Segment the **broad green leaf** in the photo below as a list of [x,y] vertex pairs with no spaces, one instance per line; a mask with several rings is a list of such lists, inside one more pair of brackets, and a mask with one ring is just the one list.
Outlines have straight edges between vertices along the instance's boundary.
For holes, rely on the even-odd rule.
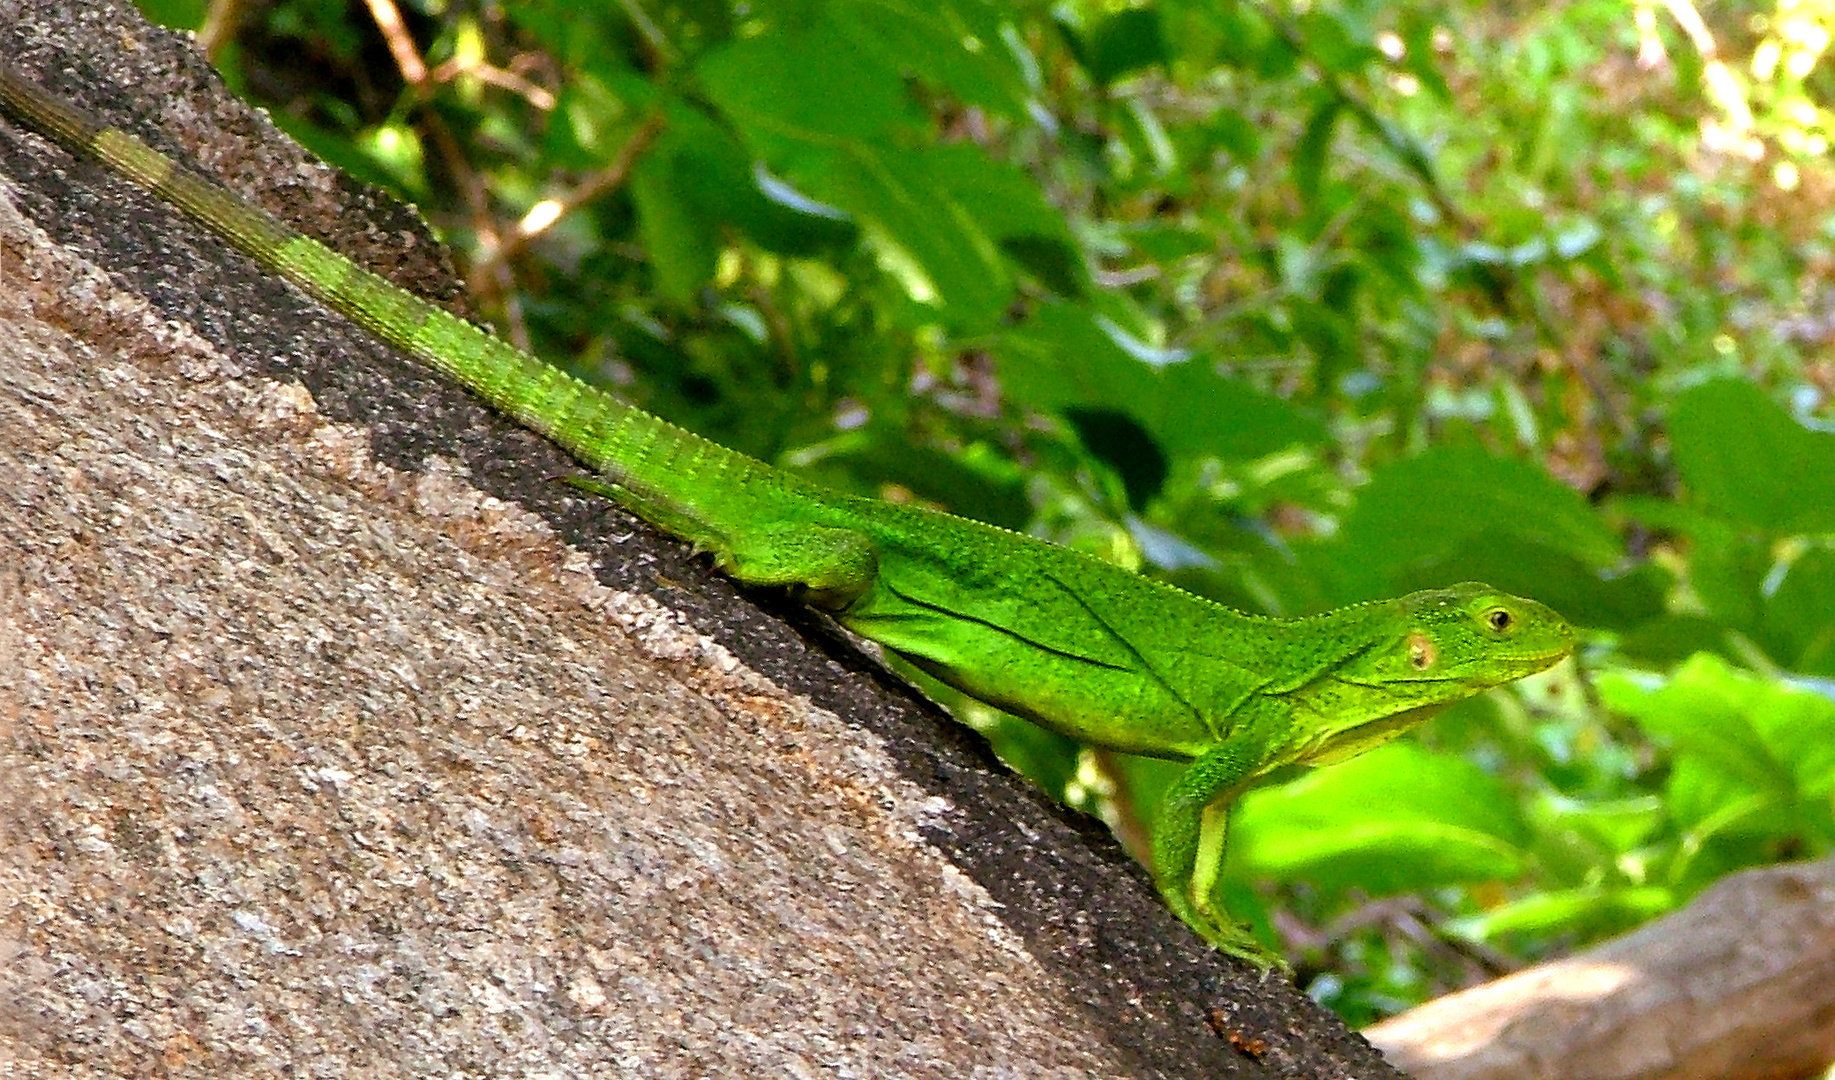
[[1758,624],[1763,600],[1764,584],[1773,562],[1769,546],[1760,538],[1721,519],[1711,519],[1690,532],[1689,580],[1710,614],[1727,627],[1748,631]]
[[1339,765],[1314,771],[1289,784],[1250,793],[1233,816],[1230,858],[1233,873],[1299,878],[1327,887],[1355,885],[1379,892],[1404,891],[1461,882],[1515,877],[1521,872],[1527,832],[1513,798],[1495,778],[1462,759],[1433,754],[1409,742],[1377,748]]
[[993,238],[1008,257],[1027,269],[1061,296],[1079,297],[1092,288],[1082,255],[1061,213],[1046,202],[1037,183],[1016,166],[991,159],[976,146],[964,143],[929,147],[920,155],[923,181],[929,183],[942,206],[961,208],[975,231]]
[[1668,668],[1699,652],[1719,652],[1726,648],[1727,627],[1717,620],[1698,615],[1664,615],[1641,624],[1619,638],[1616,650],[1621,656],[1650,666]]
[[697,292],[713,275],[718,248],[712,222],[686,201],[674,181],[668,158],[654,156],[638,163],[631,176],[630,189],[639,214],[639,228],[662,294],[682,305],[691,302]]
[[1796,673],[1826,675],[1835,674],[1835,551],[1820,546],[1801,555],[1785,566],[1766,598],[1763,616],[1763,641],[1774,660]]
[[654,88],[646,81],[625,75],[606,82],[590,77],[580,77],[561,90],[540,143],[541,154],[554,165],[580,171],[600,167],[621,151],[634,129],[633,119],[641,110],[655,107],[659,100]]
[[895,140],[920,134],[924,123],[906,91],[899,69],[877,54],[864,50],[832,19],[822,18],[799,30],[782,29],[736,40],[702,57],[696,69],[709,96],[767,152],[807,144],[834,146]]
[[1434,35],[1444,24],[1431,13],[1410,7],[1401,12],[1400,36],[1406,50],[1401,62],[1404,69],[1417,77],[1423,87],[1441,101],[1449,103],[1453,100],[1453,93],[1437,63]]
[[1295,187],[1304,203],[1310,207],[1317,203],[1320,187],[1330,153],[1337,122],[1344,106],[1337,96],[1328,96],[1313,108],[1299,141],[1292,151],[1292,171]]
[[1613,857],[1631,851],[1645,842],[1662,825],[1663,808],[1660,800],[1653,796],[1643,795],[1600,801],[1587,801],[1544,792],[1533,802],[1538,830],[1565,830],[1580,835],[1601,852]]
[[996,7],[971,0],[961,4],[950,0],[858,0],[834,4],[830,9],[844,35],[893,69],[909,70],[956,95],[961,100],[1011,118],[1024,116],[1027,96],[1025,80],[1000,36],[1002,12]]
[[1149,432],[1169,457],[1253,459],[1300,444],[1313,446],[1323,439],[1323,427],[1284,401],[1218,374],[1209,364],[1195,358],[1154,367],[1118,343],[1119,329],[1104,325],[1082,308],[1046,303],[1022,324],[1002,334],[996,346],[1003,389],[1014,402],[1050,413],[1076,407],[1124,411]]
[[1295,20],[1295,26],[1302,36],[1311,57],[1337,74],[1353,75],[1360,67],[1382,56],[1369,42],[1369,29],[1346,8],[1324,5],[1303,10]]
[[1161,33],[1160,18],[1156,7],[1126,7],[1096,25],[1089,35],[1086,66],[1092,79],[1101,84],[1108,84],[1129,73],[1166,62],[1166,47]]
[[[1012,768],[1029,778],[1056,799],[1064,799],[1067,788],[1075,777],[1082,748],[1079,743],[1030,722],[967,700],[962,700],[953,709],[957,715],[986,738],[997,755]],[[955,700],[959,697],[949,688],[935,684],[925,687],[934,695],[951,695],[942,700]],[[915,669],[906,668],[908,677],[914,677]]]
[[842,490],[854,490],[864,494],[878,494],[891,484],[961,515],[1022,532],[1033,518],[1033,507],[1025,491],[1025,475],[1009,459],[981,444],[948,454],[930,445],[912,442],[908,429],[875,423],[832,438],[800,452],[810,463],[798,462],[798,472]]
[[1262,136],[1260,130],[1242,113],[1226,107],[1217,110],[1204,130],[1217,147],[1240,163],[1252,162],[1259,156]]
[[[925,145],[897,68],[858,48],[826,18],[798,32],[774,33],[738,41],[703,58],[699,70],[707,92],[775,172],[808,196],[849,213],[857,222],[880,265],[918,303],[930,305],[957,328],[978,329],[991,325],[1008,305],[1015,287],[1002,244],[1058,289],[1071,287],[1078,264],[1067,229],[1036,188],[1011,166],[996,164],[972,144]],[[1054,244],[1063,246],[1053,258],[1041,253]],[[812,70],[823,71],[822,81],[805,77]]]
[[1123,232],[1126,241],[1148,258],[1158,262],[1170,262],[1186,258],[1213,253],[1217,245],[1215,236],[1207,230],[1187,227],[1159,221],[1149,221],[1128,226]]
[[1751,852],[1741,865],[1759,861],[1759,842],[1762,838],[1796,831],[1793,792],[1787,784],[1762,785],[1699,754],[1679,756],[1672,764],[1664,785],[1664,798],[1670,815],[1691,845],[1699,845],[1727,833],[1743,837]]
[[201,29],[209,9],[204,0],[145,0],[138,7],[151,20],[168,27],[184,30],[196,30]]
[[1497,907],[1481,915],[1455,920],[1448,925],[1456,933],[1475,940],[1487,941],[1518,934],[1543,938],[1564,933],[1589,937],[1625,929],[1672,910],[1682,899],[1671,889],[1653,886],[1589,887],[1535,893]]
[[731,226],[766,249],[782,254],[807,256],[842,247],[859,239],[859,227],[823,209],[800,206],[780,192],[763,191],[754,163],[730,132],[686,103],[672,102],[665,131],[639,163],[639,169],[667,169],[668,183],[680,199],[693,208],[708,227]]
[[512,0],[504,5],[504,12],[516,25],[533,36],[554,56],[571,68],[592,72],[601,72],[623,65],[628,49],[636,43],[633,29],[615,5],[583,5],[562,0]]
[[1080,443],[1088,452],[1114,469],[1126,489],[1130,508],[1138,513],[1160,492],[1169,472],[1168,462],[1155,439],[1134,417],[1118,410],[1070,406],[1060,410],[1076,431]]
[[1774,535],[1835,532],[1835,499],[1828,494],[1835,483],[1835,434],[1812,431],[1799,424],[1757,387],[1743,380],[1725,379],[1704,383],[1682,394],[1670,416],[1670,437],[1677,468],[1691,497],[1720,516]]
[[1821,694],[1796,688],[1740,671],[1713,654],[1700,654],[1686,662],[1658,688],[1622,674],[1604,674],[1597,682],[1601,700],[1674,748],[1675,755],[1692,759],[1700,768],[1736,780],[1743,788],[1787,802],[1808,798],[1823,799],[1835,788],[1835,702]]
[[1288,40],[1276,32],[1263,12],[1251,4],[1226,0],[1208,6],[1202,15],[1220,29],[1213,42],[1221,63],[1242,68],[1255,77],[1271,81],[1289,77],[1299,65],[1300,58]]
[[[1672,578],[1658,567],[1646,564],[1629,573],[1603,580],[1596,569],[1569,552],[1557,550],[1540,540],[1526,539],[1503,528],[1464,536],[1449,550],[1438,550],[1432,541],[1424,542],[1421,557],[1410,569],[1386,575],[1380,585],[1365,584],[1363,595],[1428,588],[1465,580],[1481,581],[1534,598],[1554,608],[1575,624],[1629,632],[1663,615]],[[1355,562],[1364,557],[1358,548],[1348,546],[1338,554],[1346,561]],[[1345,575],[1347,582],[1360,580],[1360,573],[1378,568],[1360,564]]]
[[[1336,556],[1353,594],[1376,595],[1417,580],[1419,570],[1447,562],[1473,545],[1486,546],[1497,558],[1499,586],[1532,592],[1538,573],[1566,565],[1565,574],[1573,577],[1575,564],[1592,569],[1612,567],[1623,555],[1615,532],[1573,491],[1527,461],[1497,456],[1477,447],[1440,446],[1381,467],[1357,495],[1357,502],[1346,519]],[[1510,561],[1525,561],[1524,575],[1508,573]]]
[[1576,798],[1545,788],[1527,797],[1528,813],[1534,829],[1533,856],[1543,885],[1576,884],[1596,880],[1602,867],[1617,866],[1645,846],[1662,841],[1662,832],[1672,821],[1664,800],[1651,793],[1618,798]]
[[935,306],[957,326],[970,329],[988,326],[1012,298],[1014,283],[997,241],[981,227],[970,206],[951,196],[948,186],[940,183],[935,156],[947,148],[902,149],[858,144],[839,151],[804,155],[787,172],[815,197],[855,214],[881,267],[899,281],[914,301]]

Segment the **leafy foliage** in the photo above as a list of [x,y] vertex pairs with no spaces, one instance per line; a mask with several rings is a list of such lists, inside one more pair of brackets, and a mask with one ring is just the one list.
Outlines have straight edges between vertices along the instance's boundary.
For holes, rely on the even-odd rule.
[[[1673,908],[1725,871],[1830,850],[1835,734],[1835,436],[1815,422],[1835,388],[1825,281],[1831,268],[1828,13],[1798,0],[1735,5],[1687,26],[1627,0],[1494,10],[1430,2],[1159,0],[1136,4],[873,0],[419,3],[390,38],[357,6],[281,0],[216,31],[209,45],[230,76],[326,158],[415,200],[473,262],[478,301],[512,337],[690,428],[843,489],[925,501],[1089,550],[1245,608],[1284,615],[1470,577],[1536,596],[1569,614],[1589,639],[1580,662],[1447,713],[1420,738],[1251,795],[1241,808],[1226,885],[1323,972],[1313,991],[1358,1020],[1507,962],[1590,940]],[[1140,844],[1168,766],[1092,752],[969,702],[959,709],[1031,776]],[[194,26],[206,12],[169,0],[157,15]]]

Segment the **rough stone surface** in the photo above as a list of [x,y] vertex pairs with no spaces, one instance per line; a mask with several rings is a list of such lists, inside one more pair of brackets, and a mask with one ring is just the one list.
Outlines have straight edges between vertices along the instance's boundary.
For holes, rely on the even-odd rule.
[[[52,258],[10,206],[0,201],[0,238],[8,259],[0,352],[0,644],[0,786],[9,857],[0,869],[0,1042],[16,1057],[132,1073],[154,1062],[212,1072],[481,1071],[540,1067],[659,1075],[819,1073],[957,1076],[964,1045],[986,1054],[986,1075],[1108,1075],[1120,1066],[1081,1026],[1060,1026],[1049,980],[985,909],[987,900],[916,834],[931,805],[860,732],[765,682],[649,600],[604,588],[537,518],[481,495],[446,468],[408,475],[370,460],[364,434],[321,419],[300,387],[227,378],[221,357],[86,266]],[[15,259],[33,246],[29,281]]]
[[[235,256],[146,196],[0,123],[0,1075],[295,1075],[1386,1076],[1376,1053],[1279,979],[1262,980],[1201,948],[1095,825],[1055,807],[993,765],[984,746],[791,607],[774,619],[676,545],[552,481],[566,459]],[[193,53],[111,1],[0,0],[0,56],[433,296],[453,296],[440,256],[411,215],[317,167],[219,88]],[[1231,1049],[1230,1033],[1265,1048],[1256,1057]]]

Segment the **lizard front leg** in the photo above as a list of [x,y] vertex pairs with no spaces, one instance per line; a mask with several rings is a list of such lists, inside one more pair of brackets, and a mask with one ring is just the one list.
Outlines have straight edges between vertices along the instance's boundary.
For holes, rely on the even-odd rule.
[[1252,780],[1265,771],[1269,749],[1256,734],[1259,725],[1250,722],[1234,725],[1235,734],[1195,759],[1163,797],[1157,812],[1152,839],[1153,870],[1157,886],[1171,909],[1217,949],[1266,969],[1284,963],[1228,915],[1217,896],[1216,886],[1223,865],[1230,804]]

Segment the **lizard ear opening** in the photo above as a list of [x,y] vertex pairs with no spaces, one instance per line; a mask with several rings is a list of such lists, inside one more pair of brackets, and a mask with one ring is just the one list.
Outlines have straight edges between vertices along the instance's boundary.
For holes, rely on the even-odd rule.
[[1409,635],[1406,641],[1408,649],[1408,662],[1416,671],[1425,671],[1432,667],[1437,659],[1438,650],[1431,638],[1427,635],[1418,631]]

